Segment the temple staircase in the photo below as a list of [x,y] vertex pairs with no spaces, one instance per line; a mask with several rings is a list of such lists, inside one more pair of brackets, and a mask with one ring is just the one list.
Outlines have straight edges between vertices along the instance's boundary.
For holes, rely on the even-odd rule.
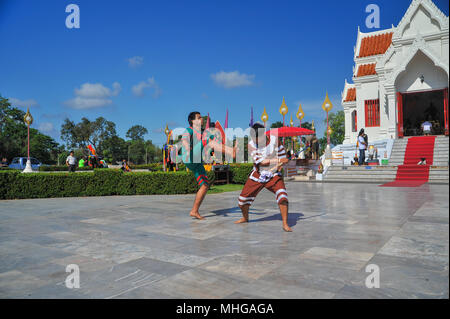
[[[323,179],[324,182],[348,182],[377,183],[381,184],[391,182],[398,180],[415,182],[428,180],[428,183],[435,184],[449,184],[449,136],[437,136],[434,140],[434,148],[425,137],[407,137],[395,140],[388,165],[382,166],[353,166],[333,165],[329,167]],[[421,157],[428,157],[427,162],[428,166],[425,167],[417,165]],[[408,150],[408,154],[406,154],[409,138],[413,138]]]

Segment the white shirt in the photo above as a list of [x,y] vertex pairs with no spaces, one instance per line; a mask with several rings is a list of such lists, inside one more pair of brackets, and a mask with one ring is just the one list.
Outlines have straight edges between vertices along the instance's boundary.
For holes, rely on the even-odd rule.
[[360,150],[364,150],[366,149],[366,145],[362,143],[365,143],[364,137],[363,136],[359,136],[358,138],[359,144],[359,148]]
[[69,165],[75,165],[76,163],[76,158],[72,156],[69,155],[66,160],[67,163],[68,161]]
[[431,128],[432,126],[430,122],[425,122],[421,125],[423,126],[423,130],[426,131],[431,131]]
[[[267,146],[257,148],[253,141],[250,141],[250,146],[255,149],[251,153],[255,167],[254,170],[257,170],[259,164],[266,159],[277,159],[286,158],[286,153],[283,145],[277,145],[277,136],[270,136],[270,142]],[[275,173],[271,171],[276,165],[266,166],[263,168],[259,169],[260,175],[260,182],[266,182],[271,179],[275,175],[280,173]]]

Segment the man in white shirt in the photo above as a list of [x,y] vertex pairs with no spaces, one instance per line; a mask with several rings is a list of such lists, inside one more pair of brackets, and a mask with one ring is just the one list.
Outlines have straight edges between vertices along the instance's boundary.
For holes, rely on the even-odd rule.
[[361,129],[359,133],[358,139],[359,149],[360,156],[359,157],[359,165],[363,165],[365,161],[365,152],[367,148],[367,143],[365,142],[364,135],[364,129]]
[[264,133],[264,126],[259,123],[255,123],[252,127],[251,137],[253,141],[249,141],[248,150],[253,159],[254,167],[243,188],[238,200],[238,203],[243,215],[241,219],[235,222],[236,224],[249,222],[249,208],[260,191],[265,188],[274,193],[281,213],[283,229],[287,232],[293,232],[288,223],[288,198],[286,188],[280,172],[282,166],[288,162],[283,145],[278,145],[277,136],[266,136]]
[[75,152],[71,151],[69,156],[68,156],[66,160],[66,164],[69,168],[69,172],[75,172],[76,164],[76,158],[74,157],[74,153]]

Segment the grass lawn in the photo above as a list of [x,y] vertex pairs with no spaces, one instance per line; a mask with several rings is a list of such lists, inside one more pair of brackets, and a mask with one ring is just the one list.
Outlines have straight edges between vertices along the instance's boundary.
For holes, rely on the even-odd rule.
[[211,186],[209,190],[208,189],[208,194],[213,194],[225,192],[242,190],[242,189],[244,185],[238,184],[225,184],[221,185],[215,185]]

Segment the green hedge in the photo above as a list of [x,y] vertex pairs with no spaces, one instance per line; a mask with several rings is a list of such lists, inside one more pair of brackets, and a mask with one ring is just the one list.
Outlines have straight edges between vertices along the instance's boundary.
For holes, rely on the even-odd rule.
[[[93,174],[88,172],[74,173],[30,173],[24,174],[19,171],[0,171],[0,199],[46,198],[57,197],[98,196],[119,195],[141,195],[164,194],[180,194],[195,193],[198,189],[193,173],[189,172],[136,172],[124,173],[120,170],[110,169],[95,169]],[[214,179],[214,173],[208,172],[208,177],[212,182]]]
[[237,184],[245,184],[245,183],[253,168],[253,164],[249,163],[243,163],[241,164],[232,164],[230,165],[231,175],[231,182]]
[[[52,171],[68,171],[68,166],[64,165],[56,165],[52,166],[41,166],[39,167],[39,171],[47,171],[45,172]],[[89,166],[84,166],[86,167],[76,167],[76,170],[79,171],[89,171],[93,170],[93,168]]]
[[11,171],[12,170],[16,170],[14,168],[6,167],[0,167],[0,170],[7,170]]
[[[149,164],[141,164],[137,165],[131,164],[130,167],[132,170],[135,169],[148,169],[154,171],[163,171],[163,164],[157,163],[153,163]],[[185,170],[185,166],[183,163],[179,163],[181,164],[178,164],[179,171],[183,171]]]

